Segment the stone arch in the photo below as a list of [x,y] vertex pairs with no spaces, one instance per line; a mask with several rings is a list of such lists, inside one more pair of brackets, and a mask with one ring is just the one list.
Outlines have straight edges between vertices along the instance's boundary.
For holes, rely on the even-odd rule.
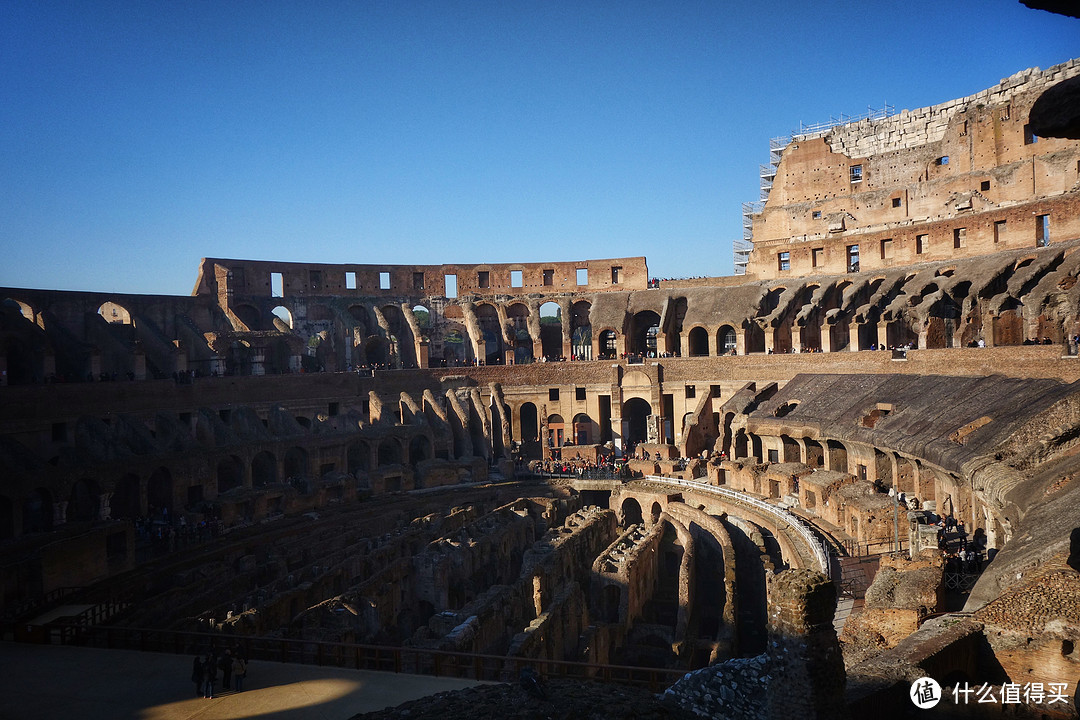
[[106,301],[98,308],[97,312],[107,323],[112,324],[133,325],[133,320],[130,311],[122,305],[113,301]]
[[649,438],[648,431],[648,423],[653,413],[651,405],[645,400],[641,398],[631,398],[623,403],[622,414],[624,426],[624,447],[632,447],[638,444],[648,442]]
[[572,359],[581,360],[592,360],[592,346],[591,303],[582,299],[571,306],[570,330],[571,334]]
[[740,428],[735,434],[734,443],[734,449],[733,458],[739,459],[749,457],[749,439],[745,429]]
[[563,327],[562,308],[557,302],[549,301],[542,304],[539,308],[541,347],[541,355],[548,360],[554,360],[562,357],[563,353],[562,341],[563,337]]
[[287,482],[304,479],[308,478],[308,453],[303,447],[295,446],[288,449],[284,455],[283,464],[285,477]]
[[516,302],[509,305],[506,309],[506,314],[514,344],[514,364],[525,364],[531,362],[534,358],[533,340],[528,327],[530,312],[528,306],[522,302]]
[[804,443],[806,447],[806,465],[812,468],[824,468],[824,449],[819,441],[808,438],[804,438]]
[[385,438],[380,442],[377,450],[378,462],[379,467],[402,464],[402,451],[400,443],[394,438]]
[[23,500],[22,515],[22,530],[23,534],[38,532],[44,532],[52,530],[54,517],[54,502],[51,494],[47,489],[38,487]]
[[253,487],[264,487],[278,484],[277,467],[277,460],[273,453],[269,451],[261,451],[253,457],[251,465],[251,474]]
[[729,355],[737,353],[737,334],[735,328],[729,324],[724,324],[717,330],[716,343],[716,351],[718,355]]
[[828,440],[827,444],[828,458],[829,456],[828,469],[846,473],[848,470],[848,453],[846,448],[840,441],[834,440]]
[[519,428],[523,454],[528,458],[537,459],[541,457],[541,453],[539,433],[539,416],[535,404],[527,402],[521,405],[519,409]]
[[248,329],[253,331],[258,330],[269,329],[263,327],[262,313],[253,305],[246,303],[242,303],[231,308],[233,312]]
[[565,426],[563,417],[558,414],[552,414],[547,419],[547,444],[549,448],[555,449],[563,447],[565,439]]
[[81,478],[73,484],[69,497],[67,511],[67,518],[69,522],[89,521],[98,520],[100,488],[96,480],[89,478]]
[[631,321],[630,342],[629,353],[654,358],[657,354],[657,336],[660,330],[660,315],[651,310],[645,310],[634,314]]
[[744,345],[745,349],[745,353],[765,353],[765,334],[763,329],[755,322],[751,321],[747,321],[744,326],[745,336],[745,340]]
[[643,526],[643,515],[641,507],[637,500],[632,497],[628,497],[622,503],[620,509],[622,524],[622,528],[628,528],[633,525]]
[[432,449],[431,442],[426,435],[420,434],[413,437],[409,445],[409,463],[414,465],[432,458]]
[[14,506],[11,499],[4,495],[0,495],[0,540],[7,540],[13,538],[15,533],[15,527]]
[[697,326],[688,331],[687,354],[692,357],[709,356],[709,336],[708,331],[703,327]]
[[800,447],[797,441],[786,435],[781,435],[781,439],[783,451],[782,456],[784,463],[797,463],[801,462],[801,454]]
[[369,334],[369,328],[372,328],[374,325],[371,319],[370,312],[367,307],[361,304],[353,304],[348,307],[348,311],[350,315],[356,323],[356,327],[361,327],[360,335],[365,336]]
[[154,508],[173,510],[173,484],[172,475],[169,469],[163,466],[155,469],[147,481],[147,504],[156,507]]
[[650,525],[655,525],[660,519],[663,509],[658,501],[654,501],[650,509]]
[[372,335],[365,339],[363,346],[364,354],[368,364],[374,366],[389,367],[391,363],[390,343],[383,337],[376,335]]
[[596,439],[592,435],[593,422],[590,416],[586,413],[579,413],[573,417],[572,426],[572,437],[576,445],[587,445],[592,441]]
[[294,317],[292,311],[283,305],[278,305],[271,309],[271,323],[274,329],[283,332],[291,332],[294,326]]
[[598,345],[599,359],[616,359],[618,355],[618,337],[615,330],[609,328],[601,331],[598,337]]
[[220,460],[217,464],[216,476],[217,486],[217,494],[223,494],[243,486],[243,465],[239,457],[231,455]]
[[359,473],[369,471],[370,449],[365,442],[359,441],[350,444],[347,449],[346,454],[346,460],[347,472],[355,476]]
[[387,334],[389,364],[395,367],[416,367],[415,346],[415,339],[401,307],[395,304],[387,304],[380,309],[387,324],[386,330]]
[[467,360],[471,355],[470,343],[467,342],[467,333],[461,325],[455,323],[449,326],[442,340],[442,359],[444,364],[448,366],[458,366],[466,364]]
[[134,519],[140,517],[144,513],[142,505],[141,482],[139,476],[133,473],[126,473],[115,483],[113,495],[110,501],[111,517],[115,519]]

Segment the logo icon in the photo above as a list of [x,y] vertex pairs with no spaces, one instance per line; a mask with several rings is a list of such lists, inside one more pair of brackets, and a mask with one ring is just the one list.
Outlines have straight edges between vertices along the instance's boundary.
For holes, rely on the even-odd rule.
[[910,688],[909,695],[914,705],[921,709],[929,709],[935,707],[940,701],[942,696],[940,684],[932,678],[928,677],[922,677],[913,682]]

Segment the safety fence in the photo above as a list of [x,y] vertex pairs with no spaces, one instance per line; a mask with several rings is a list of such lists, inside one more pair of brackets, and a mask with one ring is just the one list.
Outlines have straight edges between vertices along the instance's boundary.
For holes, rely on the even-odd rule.
[[230,649],[251,660],[279,662],[501,682],[517,681],[523,669],[528,668],[547,678],[574,678],[639,685],[658,692],[675,682],[685,671],[503,656],[407,647],[395,647],[282,638],[258,637],[120,627],[90,626],[66,622],[57,622],[43,627],[47,632],[37,635],[41,642],[77,646],[197,655]]

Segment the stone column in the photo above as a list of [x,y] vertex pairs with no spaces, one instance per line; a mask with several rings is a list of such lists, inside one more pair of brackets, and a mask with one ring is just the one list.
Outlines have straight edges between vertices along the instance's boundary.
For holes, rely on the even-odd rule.
[[848,349],[851,351],[859,351],[859,324],[853,320],[848,323],[848,332],[849,336]]
[[802,329],[800,325],[792,323],[791,333],[792,351],[796,353],[802,353],[802,341],[801,337]]
[[736,353],[741,356],[746,354],[746,335],[747,331],[743,330],[742,332],[736,331]]
[[821,348],[822,352],[832,352],[831,331],[831,326],[827,321],[823,321],[819,327],[819,333],[821,341]]
[[106,493],[101,493],[98,497],[99,502],[98,507],[98,520],[107,520],[111,519],[111,508],[110,504],[113,493],[110,492]]
[[883,321],[877,322],[877,343],[879,348],[888,348],[887,326],[887,322]]
[[982,332],[981,336],[983,339],[986,347],[994,347],[995,343],[994,332],[994,313],[987,312],[982,315],[981,321],[982,325]]
[[917,349],[922,350],[927,349],[929,326],[928,324],[924,324],[922,328],[919,329],[917,344]]
[[430,367],[429,357],[430,349],[430,344],[428,340],[423,339],[419,342],[418,363],[419,367],[425,369]]
[[775,349],[775,328],[764,329],[765,354],[769,354]]

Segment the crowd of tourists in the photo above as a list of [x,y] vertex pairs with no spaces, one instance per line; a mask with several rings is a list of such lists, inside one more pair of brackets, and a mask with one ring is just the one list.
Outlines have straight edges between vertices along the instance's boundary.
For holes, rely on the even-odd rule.
[[220,690],[242,692],[247,673],[247,660],[238,646],[234,648],[225,648],[222,652],[214,648],[194,658],[191,679],[195,686],[195,695],[211,699],[219,689],[218,682],[220,677]]

